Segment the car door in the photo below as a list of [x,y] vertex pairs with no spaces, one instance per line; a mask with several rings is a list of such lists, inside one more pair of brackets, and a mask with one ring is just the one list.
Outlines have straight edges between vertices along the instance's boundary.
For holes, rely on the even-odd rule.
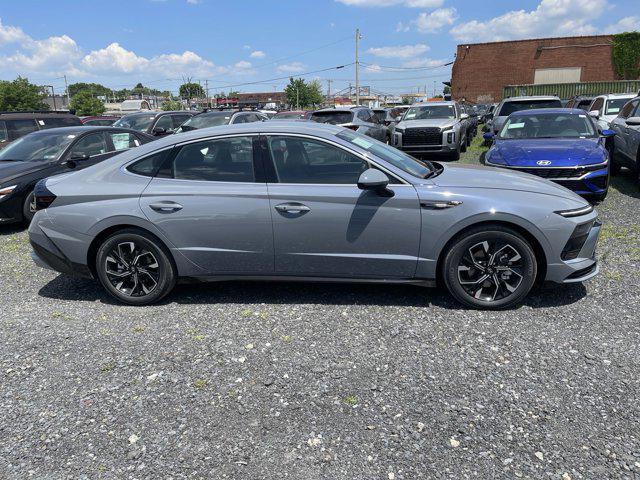
[[631,133],[631,128],[626,123],[626,119],[630,117],[636,109],[640,103],[640,100],[632,100],[623,107],[619,114],[611,123],[611,127],[616,133],[614,140],[616,152],[622,154],[625,160],[631,160],[635,161],[635,152],[631,153],[631,142],[629,142],[629,137]]
[[420,235],[420,205],[414,187],[394,178],[390,186],[393,196],[358,189],[357,182],[360,174],[372,165],[370,161],[326,140],[294,135],[265,136],[263,150],[267,162],[266,169],[271,175],[268,185],[271,210],[275,253],[275,269],[277,274],[303,276],[381,278],[412,278],[416,272]]
[[104,132],[100,131],[83,135],[74,142],[67,150],[63,156],[62,162],[67,162],[67,166],[72,168],[81,169],[98,163],[116,154],[108,142]]
[[273,236],[267,187],[261,172],[254,163],[253,144],[259,137],[240,135],[194,141],[177,146],[141,195],[140,206],[146,217],[160,229],[182,254],[209,274],[246,274],[250,275],[269,274],[273,273]]

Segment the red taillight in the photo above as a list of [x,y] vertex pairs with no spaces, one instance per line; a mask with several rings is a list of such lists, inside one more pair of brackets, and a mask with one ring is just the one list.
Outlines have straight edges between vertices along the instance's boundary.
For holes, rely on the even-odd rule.
[[357,131],[359,127],[358,125],[345,125],[344,127],[352,130]]
[[35,185],[34,190],[35,204],[36,210],[40,210],[48,208],[53,202],[57,198],[56,195],[46,188],[46,179],[41,180]]

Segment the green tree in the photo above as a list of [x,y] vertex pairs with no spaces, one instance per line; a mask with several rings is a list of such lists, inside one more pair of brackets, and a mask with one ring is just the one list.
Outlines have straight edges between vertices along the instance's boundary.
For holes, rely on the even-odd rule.
[[86,83],[80,82],[78,83],[70,84],[68,87],[68,92],[71,97],[73,97],[80,93],[80,92],[87,91],[96,96],[104,96],[108,98],[112,97],[112,90],[100,84],[94,83]]
[[46,94],[42,86],[35,85],[30,83],[27,78],[19,77],[13,81],[0,81],[0,111],[38,110],[49,110],[49,106],[44,101]]
[[76,115],[84,115],[89,116],[100,115],[105,111],[105,107],[102,101],[94,97],[89,90],[83,90],[71,98],[70,109],[75,110]]
[[285,94],[289,105],[301,108],[307,108],[319,105],[324,102],[324,96],[322,92],[322,87],[318,79],[308,83],[303,78],[290,78],[290,82],[285,89]]
[[178,110],[182,110],[183,108],[182,104],[179,101],[171,99],[172,100],[165,101],[162,106],[162,110],[167,111]]
[[200,84],[192,82],[188,82],[181,85],[179,89],[179,93],[181,97],[189,99],[194,98],[200,98],[205,96],[204,90]]

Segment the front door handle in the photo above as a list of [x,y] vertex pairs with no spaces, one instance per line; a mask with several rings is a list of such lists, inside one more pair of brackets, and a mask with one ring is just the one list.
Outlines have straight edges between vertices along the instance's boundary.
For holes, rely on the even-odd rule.
[[167,202],[160,202],[148,205],[150,208],[157,212],[162,213],[172,213],[181,210],[183,206],[175,202],[165,201]]
[[298,203],[285,203],[281,204],[275,205],[275,209],[281,212],[288,213],[303,213],[307,212],[311,210],[308,206]]

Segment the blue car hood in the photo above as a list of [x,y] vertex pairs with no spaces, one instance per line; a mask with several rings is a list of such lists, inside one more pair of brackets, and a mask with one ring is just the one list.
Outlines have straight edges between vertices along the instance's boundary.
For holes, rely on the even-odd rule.
[[504,161],[507,166],[519,167],[538,166],[537,162],[546,160],[552,162],[547,166],[556,167],[595,164],[603,162],[605,158],[605,152],[598,138],[577,138],[565,139],[554,139],[497,140],[492,149]]

